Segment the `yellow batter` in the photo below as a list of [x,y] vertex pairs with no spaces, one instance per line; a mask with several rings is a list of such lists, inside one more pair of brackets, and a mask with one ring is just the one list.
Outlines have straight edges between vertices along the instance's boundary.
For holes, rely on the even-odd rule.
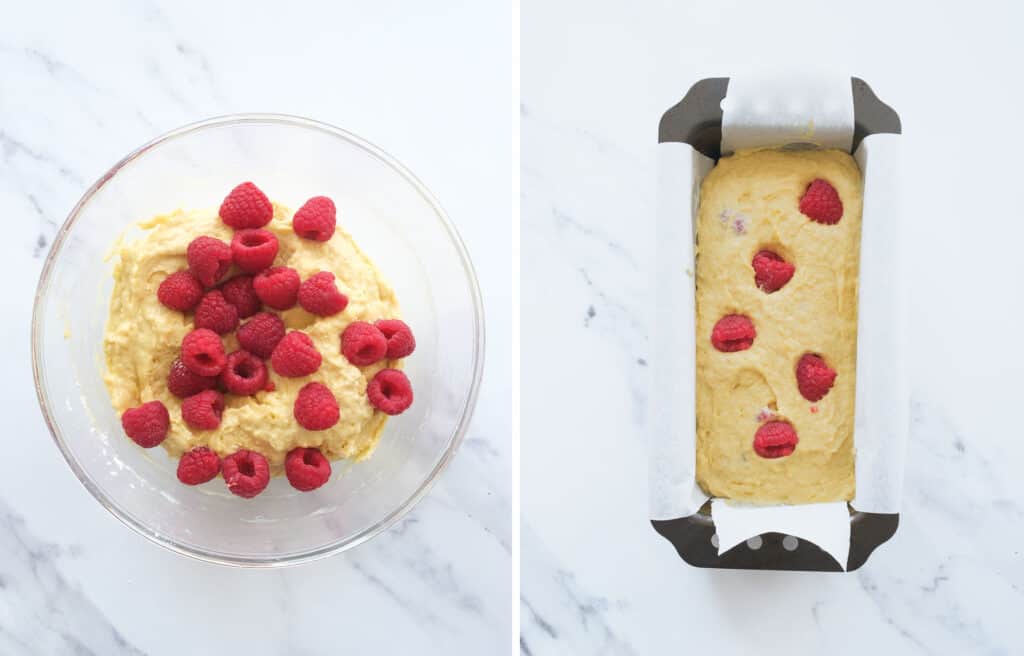
[[[697,230],[697,480],[711,496],[767,503],[808,503],[851,499],[854,492],[854,446],[853,441],[858,271],[863,189],[860,172],[852,156],[840,151],[792,151],[758,150],[740,152],[720,160],[702,184]],[[834,185],[845,208],[841,220],[835,225],[818,224],[799,212],[799,201],[810,182],[818,177]],[[804,353],[819,353],[838,374],[830,392],[818,402],[808,402],[798,391],[795,374],[796,363]],[[793,454],[769,460],[758,456],[751,446],[758,426],[771,419],[791,422],[800,439]],[[714,348],[709,337],[716,322],[727,314],[747,315],[758,331],[751,349],[725,354]],[[779,291],[769,294],[756,287],[751,263],[756,252],[770,249],[796,266],[792,279]]]
[[[157,287],[168,274],[187,268],[185,252],[190,240],[205,234],[230,243],[233,230],[221,222],[216,211],[176,211],[141,223],[145,236],[129,243],[119,242],[115,247],[114,287],[104,343],[107,370],[105,382],[117,412],[154,400],[162,401],[170,413],[171,426],[163,446],[174,457],[203,444],[223,456],[245,448],[266,456],[275,474],[280,474],[287,451],[300,446],[318,447],[329,459],[369,457],[376,445],[387,416],[371,406],[366,397],[367,383],[380,368],[400,366],[395,360],[360,368],[350,364],[340,352],[340,334],[351,321],[400,317],[394,292],[348,234],[339,227],[327,243],[298,238],[292,229],[291,212],[275,203],[273,220],[265,227],[278,237],[280,249],[273,265],[293,267],[303,280],[319,271],[333,272],[339,290],[350,298],[345,311],[330,317],[316,317],[297,306],[280,314],[288,330],[299,329],[308,334],[323,357],[322,366],[312,375],[300,378],[282,378],[267,364],[269,377],[276,389],[246,397],[225,394],[225,408],[219,428],[207,431],[192,429],[181,420],[181,401],[167,390],[166,378],[185,334],[192,329],[192,317],[166,308],[157,300]],[[312,380],[329,386],[340,406],[340,421],[327,431],[308,431],[295,422],[293,405],[299,389]],[[223,337],[226,353],[238,349],[234,333]],[[233,269],[225,279],[239,272]]]

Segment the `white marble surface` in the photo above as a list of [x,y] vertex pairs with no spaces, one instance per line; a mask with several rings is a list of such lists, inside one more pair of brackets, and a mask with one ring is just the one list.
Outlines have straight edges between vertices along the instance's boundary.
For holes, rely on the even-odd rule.
[[[6,293],[0,295],[5,362],[0,402],[6,425],[6,455],[0,462],[0,652],[4,654],[195,654],[243,652],[247,654],[506,654],[513,644],[511,375],[512,268],[516,213],[517,90],[516,13],[511,3],[319,3],[205,2],[104,0],[84,3],[5,3],[0,22],[0,206],[6,231],[0,263]],[[60,457],[41,419],[32,386],[29,362],[29,319],[36,278],[56,229],[86,187],[125,153],[162,132],[205,117],[239,111],[275,111],[309,116],[347,128],[382,147],[415,171],[443,202],[475,258],[488,317],[489,358],[476,416],[462,449],[429,496],[392,530],[349,553],[285,571],[247,571],[207,565],[167,552],[129,531],[89,496]]]
[[[1024,52],[1015,31],[1023,15],[1010,5],[978,2],[902,11],[900,3],[861,2],[831,14],[837,3],[650,3],[643,9],[617,1],[528,2],[523,9],[521,134],[522,270],[522,653],[536,656],[578,654],[1021,654],[1024,644],[1019,624],[1024,603],[1024,456],[1019,401],[1024,373],[1024,355],[1016,342],[1024,311],[1019,285],[1024,221],[1019,200],[1022,92],[1017,66]],[[644,444],[651,352],[652,268],[657,120],[699,78],[748,72],[767,62],[861,76],[902,115],[903,157],[911,340],[908,349],[912,421],[900,531],[855,574],[813,574],[701,570],[688,567],[648,524]]]

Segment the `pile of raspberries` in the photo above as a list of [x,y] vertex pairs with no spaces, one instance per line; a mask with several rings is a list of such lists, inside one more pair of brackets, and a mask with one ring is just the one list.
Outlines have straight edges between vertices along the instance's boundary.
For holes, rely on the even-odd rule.
[[[815,179],[808,186],[799,202],[800,211],[814,222],[825,225],[835,225],[843,215],[843,206],[837,190],[824,179]],[[807,401],[816,402],[825,397],[833,386],[837,373],[819,354],[805,353],[794,368],[798,390]],[[730,314],[721,318],[713,328],[711,338],[713,346],[719,351],[727,353],[746,350],[752,347],[757,333],[753,321],[743,314]],[[756,433],[752,448],[763,458],[779,458],[792,454],[798,442],[796,431],[788,421],[771,421],[761,426]],[[787,284],[795,273],[795,266],[771,250],[762,250],[755,255],[752,262],[757,287],[767,294],[775,293]],[[812,405],[811,412],[817,412],[817,407]]]
[[[293,268],[272,265],[278,252],[278,238],[264,227],[273,219],[273,207],[265,194],[250,181],[235,187],[224,200],[218,213],[222,221],[235,230],[230,244],[209,236],[198,236],[187,247],[188,268],[168,275],[158,287],[157,298],[167,308],[184,313],[193,312],[194,329],[183,337],[179,358],[172,363],[167,379],[168,391],[181,399],[182,421],[195,430],[215,430],[220,424],[225,405],[224,394],[246,396],[274,391],[266,360],[279,377],[308,377],[318,371],[323,358],[308,335],[298,330],[286,331],[282,318],[275,313],[298,305],[315,316],[328,317],[344,311],[349,300],[336,286],[334,274],[322,270],[303,281]],[[247,499],[260,494],[270,481],[269,465],[264,455],[243,449],[222,458],[208,447],[200,446],[182,455],[176,475],[186,486],[209,482],[221,472],[230,492]],[[354,366],[363,367],[408,356],[416,347],[411,329],[399,319],[385,319],[374,322],[351,321],[340,336],[340,351]],[[320,382],[309,382],[300,389],[292,409],[296,422],[310,432],[332,428],[340,419],[339,405],[329,387]],[[122,425],[128,437],[144,448],[156,447],[166,438],[170,424],[169,412],[160,400],[152,400],[122,413]],[[389,415],[398,415],[414,401],[410,382],[402,371],[388,367],[377,372],[365,390],[371,406]],[[286,454],[285,473],[292,486],[304,492],[318,488],[331,477],[330,461],[315,447],[299,447]],[[312,197],[294,214],[292,228],[300,238],[324,242],[332,237],[336,224],[336,207],[328,197]],[[226,354],[221,336],[235,331],[240,349]],[[240,273],[224,280],[234,266]]]

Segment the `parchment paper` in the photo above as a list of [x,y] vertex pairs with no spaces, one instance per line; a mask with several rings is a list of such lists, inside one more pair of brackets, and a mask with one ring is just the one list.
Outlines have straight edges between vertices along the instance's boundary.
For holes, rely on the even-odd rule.
[[[860,270],[856,398],[855,402],[856,496],[850,506],[865,512],[892,513],[899,512],[908,426],[905,365],[903,354],[903,308],[900,263],[901,227],[898,204],[898,135],[880,134],[867,136],[854,154],[865,180]],[[696,483],[694,230],[700,184],[714,163],[685,143],[663,143],[659,145],[659,195],[657,223],[655,354],[653,361],[652,432],[649,442],[651,511],[653,519],[674,519],[695,514],[708,498]],[[850,77],[828,78],[731,78],[724,103],[722,153],[750,147],[805,145],[848,150],[852,143],[854,114]],[[845,569],[849,548],[850,524],[846,503],[779,506],[757,506],[716,499],[711,506],[721,554],[748,538],[767,532],[778,532],[809,540],[834,557]]]

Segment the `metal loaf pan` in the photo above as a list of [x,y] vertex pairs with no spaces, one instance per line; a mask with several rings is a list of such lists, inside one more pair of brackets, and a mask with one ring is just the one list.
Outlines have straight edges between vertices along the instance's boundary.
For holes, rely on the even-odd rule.
[[[738,569],[822,571],[842,571],[842,567],[828,554],[810,542],[771,532],[740,544],[719,556],[713,539],[716,531],[710,512],[710,503],[706,503],[697,514],[672,520],[652,520],[653,528],[671,543],[684,561],[696,567]],[[726,96],[729,78],[706,78],[694,84],[680,102],[664,113],[659,124],[659,143],[679,142],[689,144],[700,153],[716,160],[721,156],[722,114],[721,102]],[[851,78],[854,112],[853,152],[867,135],[879,133],[901,134],[901,123],[897,113],[877,98],[867,83],[858,78]],[[846,571],[853,571],[863,565],[874,550],[893,536],[898,528],[899,514],[864,513],[850,509],[850,547]]]

